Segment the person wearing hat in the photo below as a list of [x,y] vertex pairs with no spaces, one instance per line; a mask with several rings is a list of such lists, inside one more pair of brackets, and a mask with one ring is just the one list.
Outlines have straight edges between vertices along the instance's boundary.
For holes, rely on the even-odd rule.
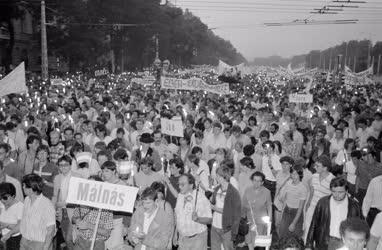
[[140,136],[139,141],[139,148],[133,151],[131,158],[131,160],[137,162],[139,165],[141,161],[146,158],[151,158],[151,159],[153,163],[153,169],[154,171],[158,171],[162,169],[162,164],[161,159],[158,152],[150,146],[155,141],[150,133],[144,133]]

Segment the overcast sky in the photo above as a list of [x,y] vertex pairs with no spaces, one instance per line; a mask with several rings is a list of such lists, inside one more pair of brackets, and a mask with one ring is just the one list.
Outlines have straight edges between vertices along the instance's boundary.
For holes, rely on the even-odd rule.
[[[218,35],[228,40],[249,60],[258,57],[277,55],[285,57],[306,53],[314,49],[323,49],[353,39],[370,39],[374,42],[378,40],[382,41],[382,0],[370,0],[365,3],[351,4],[345,4],[359,7],[357,8],[344,8],[336,14],[319,15],[310,13],[315,8],[321,8],[326,5],[340,5],[344,3],[335,3],[331,1],[315,0],[170,0],[170,2],[184,9],[188,8],[214,31]],[[306,19],[319,21],[332,20],[359,19],[358,23],[341,25],[337,24],[266,27],[263,23],[270,22],[290,22],[297,19],[302,20]]]

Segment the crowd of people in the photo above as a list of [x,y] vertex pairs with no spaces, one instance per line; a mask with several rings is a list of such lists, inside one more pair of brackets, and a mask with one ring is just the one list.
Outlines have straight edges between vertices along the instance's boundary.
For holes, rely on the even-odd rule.
[[[364,86],[344,86],[328,83],[316,76],[315,85],[310,90],[314,97],[313,103],[289,103],[288,94],[304,89],[304,81],[291,81],[287,84],[279,84],[262,72],[242,77],[240,84],[231,84],[231,94],[226,96],[203,92],[161,89],[158,85],[144,86],[130,83],[131,78],[137,75],[128,73],[90,80],[83,75],[68,76],[63,86],[54,86],[37,79],[31,79],[28,84],[29,92],[25,94],[13,94],[0,98],[0,223],[2,247],[11,250],[69,249],[88,250],[94,242],[94,249],[187,250],[254,249],[261,246],[267,249],[382,250],[382,91],[380,84]],[[128,185],[140,188],[133,213],[103,210],[100,214],[98,208],[66,203],[71,176],[120,185]],[[183,124],[183,137],[170,136],[161,131],[161,118],[170,118],[181,117]],[[207,82],[216,81],[218,77],[210,72],[203,76]]]

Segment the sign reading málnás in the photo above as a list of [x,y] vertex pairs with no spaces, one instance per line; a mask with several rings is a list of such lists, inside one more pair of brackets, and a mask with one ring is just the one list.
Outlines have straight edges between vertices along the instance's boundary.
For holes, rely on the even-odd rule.
[[134,187],[114,184],[103,182],[96,181],[73,177],[72,176],[70,180],[68,194],[66,202],[72,204],[84,205],[87,206],[115,211],[120,211],[132,213],[139,188]]

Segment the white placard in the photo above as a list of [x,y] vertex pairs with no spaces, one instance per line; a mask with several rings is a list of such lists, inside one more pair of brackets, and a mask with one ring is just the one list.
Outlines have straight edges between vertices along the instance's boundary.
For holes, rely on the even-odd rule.
[[96,181],[73,177],[70,178],[69,189],[68,194],[66,202],[72,204],[84,205],[87,206],[115,211],[120,211],[132,213],[139,188],[134,187],[114,184],[103,182]]
[[292,103],[312,103],[313,101],[313,95],[311,94],[290,94],[289,97],[289,102]]
[[164,135],[165,134],[172,136],[183,137],[183,125],[182,121],[180,117],[175,117],[172,119],[161,118],[161,131]]
[[224,83],[215,85],[208,84],[200,78],[180,79],[175,78],[161,77],[161,88],[167,89],[186,90],[205,91],[217,94],[226,95],[224,94],[229,94],[229,85],[228,83]]

